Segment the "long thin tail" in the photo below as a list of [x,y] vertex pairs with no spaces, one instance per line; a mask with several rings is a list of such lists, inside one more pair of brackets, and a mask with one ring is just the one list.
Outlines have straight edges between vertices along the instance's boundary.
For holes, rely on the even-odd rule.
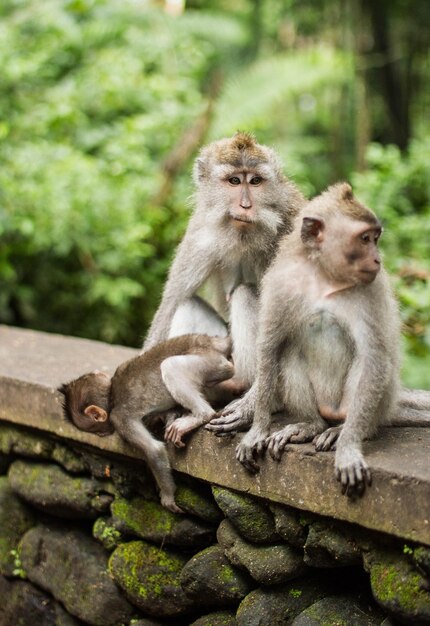
[[430,391],[426,390],[417,390],[404,388],[400,391],[399,398],[399,403],[400,407],[403,407],[408,409],[412,409],[430,411]]
[[430,427],[430,410],[422,410],[403,406],[400,404],[395,417],[390,422],[390,426],[403,427],[407,426],[414,427]]

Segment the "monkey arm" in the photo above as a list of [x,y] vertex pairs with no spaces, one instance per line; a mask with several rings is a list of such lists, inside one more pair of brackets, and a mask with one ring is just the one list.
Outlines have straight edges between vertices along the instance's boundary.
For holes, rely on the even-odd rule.
[[384,421],[384,415],[392,410],[392,398],[395,397],[396,386],[384,346],[378,341],[361,345],[359,353],[351,367],[346,384],[345,399],[342,403],[347,408],[347,416],[339,435],[336,446],[335,467],[336,476],[342,486],[342,492],[349,496],[362,495],[366,486],[371,484],[371,474],[362,454],[362,442],[375,434],[378,424]]
[[192,296],[206,280],[217,265],[217,259],[214,251],[205,248],[198,240],[199,234],[195,232],[191,222],[184,238],[179,246],[174,260],[172,264],[159,307],[155,315],[143,346],[144,351],[168,337],[173,317],[179,305]]
[[266,439],[270,432],[271,416],[278,393],[280,362],[281,350],[284,354],[292,344],[291,340],[296,330],[295,323],[286,324],[285,320],[293,319],[290,314],[299,303],[295,297],[290,300],[279,297],[268,288],[263,296],[260,321],[260,334],[258,343],[257,376],[252,397],[255,405],[254,419],[251,428],[242,439],[236,449],[236,458],[250,471],[258,471],[258,466],[254,459],[255,454],[259,455],[263,452]]

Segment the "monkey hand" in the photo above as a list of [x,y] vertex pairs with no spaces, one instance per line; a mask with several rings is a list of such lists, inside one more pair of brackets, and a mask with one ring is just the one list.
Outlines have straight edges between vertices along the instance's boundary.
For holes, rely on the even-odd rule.
[[260,468],[255,459],[255,457],[263,454],[265,447],[265,440],[268,433],[261,432],[258,428],[253,428],[248,432],[246,433],[236,448],[236,458],[250,473],[257,473]]
[[349,447],[349,449],[342,448],[337,450],[335,461],[335,472],[337,480],[341,483],[342,493],[352,498],[361,497],[364,493],[366,486],[371,486],[371,473],[359,449]]
[[186,434],[198,428],[201,424],[201,420],[193,415],[188,415],[179,418],[170,423],[166,429],[165,428],[164,438],[166,442],[172,442],[177,447],[182,448],[186,445],[182,438]]
[[342,426],[328,428],[321,434],[314,438],[313,442],[317,451],[327,451],[336,449],[336,442],[342,430]]
[[248,430],[252,424],[252,414],[249,413],[246,407],[246,395],[245,397],[235,400],[226,406],[221,412],[219,416],[211,420],[205,427],[208,430],[214,432],[216,436],[234,435],[236,432]]
[[288,443],[304,443],[312,440],[324,427],[320,422],[300,422],[302,423],[289,424],[282,429],[269,436],[266,440],[266,446],[270,454],[274,460],[279,461],[283,451]]

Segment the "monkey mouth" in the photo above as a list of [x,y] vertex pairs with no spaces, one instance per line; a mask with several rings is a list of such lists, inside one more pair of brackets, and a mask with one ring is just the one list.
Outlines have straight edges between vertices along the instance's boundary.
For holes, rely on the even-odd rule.
[[232,216],[232,220],[235,222],[238,222],[246,224],[253,224],[253,221],[250,219],[245,218],[237,216]]

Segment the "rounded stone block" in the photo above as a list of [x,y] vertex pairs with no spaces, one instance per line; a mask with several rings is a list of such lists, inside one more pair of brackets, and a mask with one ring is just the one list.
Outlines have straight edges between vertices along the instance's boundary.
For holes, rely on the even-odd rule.
[[219,543],[222,547],[226,556],[232,564],[247,570],[254,580],[266,586],[288,581],[301,575],[305,569],[303,554],[285,544],[276,544],[267,546],[252,544],[242,539],[233,526],[228,520],[223,520],[218,528],[217,537]]
[[279,540],[279,536],[276,531],[273,515],[267,506],[258,500],[249,496],[229,489],[213,486],[212,490],[217,503],[225,515],[233,524],[237,528],[241,535],[250,541],[257,543],[269,543]]
[[103,513],[108,512],[113,496],[106,491],[111,487],[107,484],[92,478],[78,477],[72,477],[57,465],[18,460],[10,466],[8,475],[11,486],[19,496],[37,508],[56,516],[80,519],[93,519]]
[[221,611],[219,612],[215,612],[201,617],[192,623],[190,626],[236,626],[237,622],[234,613],[227,611]]
[[187,595],[198,603],[202,603],[209,608],[236,606],[252,588],[253,584],[248,575],[239,571],[231,565],[225,556],[220,546],[212,546],[200,552],[188,561],[181,573],[181,584]]
[[148,614],[155,617],[171,617],[178,616],[188,613],[193,606],[193,602],[187,598],[180,584],[180,577],[181,571],[186,562],[186,557],[150,545],[142,541],[132,541],[132,542],[120,545],[112,554],[109,561],[109,570],[113,578],[133,604]]
[[120,592],[108,573],[106,551],[96,542],[79,530],[61,530],[55,527],[38,526],[26,532],[19,545],[19,555],[24,569],[30,581],[53,595],[74,616],[93,626],[115,626],[122,622],[128,623],[133,614],[133,609]]
[[35,524],[35,520],[33,512],[15,495],[6,477],[2,476],[0,479],[0,573],[11,577],[17,568],[15,551],[20,540],[24,533]]
[[135,497],[129,500],[122,498],[116,498],[112,504],[111,509],[113,522],[116,528],[122,532],[140,537],[158,544],[163,544],[186,548],[200,548],[205,547],[213,543],[215,532],[213,526],[201,521],[179,514],[175,514],[162,507],[159,503]]
[[365,556],[365,567],[370,573],[370,580],[373,595],[378,604],[402,622],[415,625],[430,624],[430,594],[427,576],[423,576],[403,555],[392,552],[374,551]]
[[306,609],[295,618],[290,626],[325,626],[329,625],[352,626],[380,626],[382,617],[380,613],[375,611],[366,610],[356,602],[354,598],[350,596],[329,596],[312,605]]

